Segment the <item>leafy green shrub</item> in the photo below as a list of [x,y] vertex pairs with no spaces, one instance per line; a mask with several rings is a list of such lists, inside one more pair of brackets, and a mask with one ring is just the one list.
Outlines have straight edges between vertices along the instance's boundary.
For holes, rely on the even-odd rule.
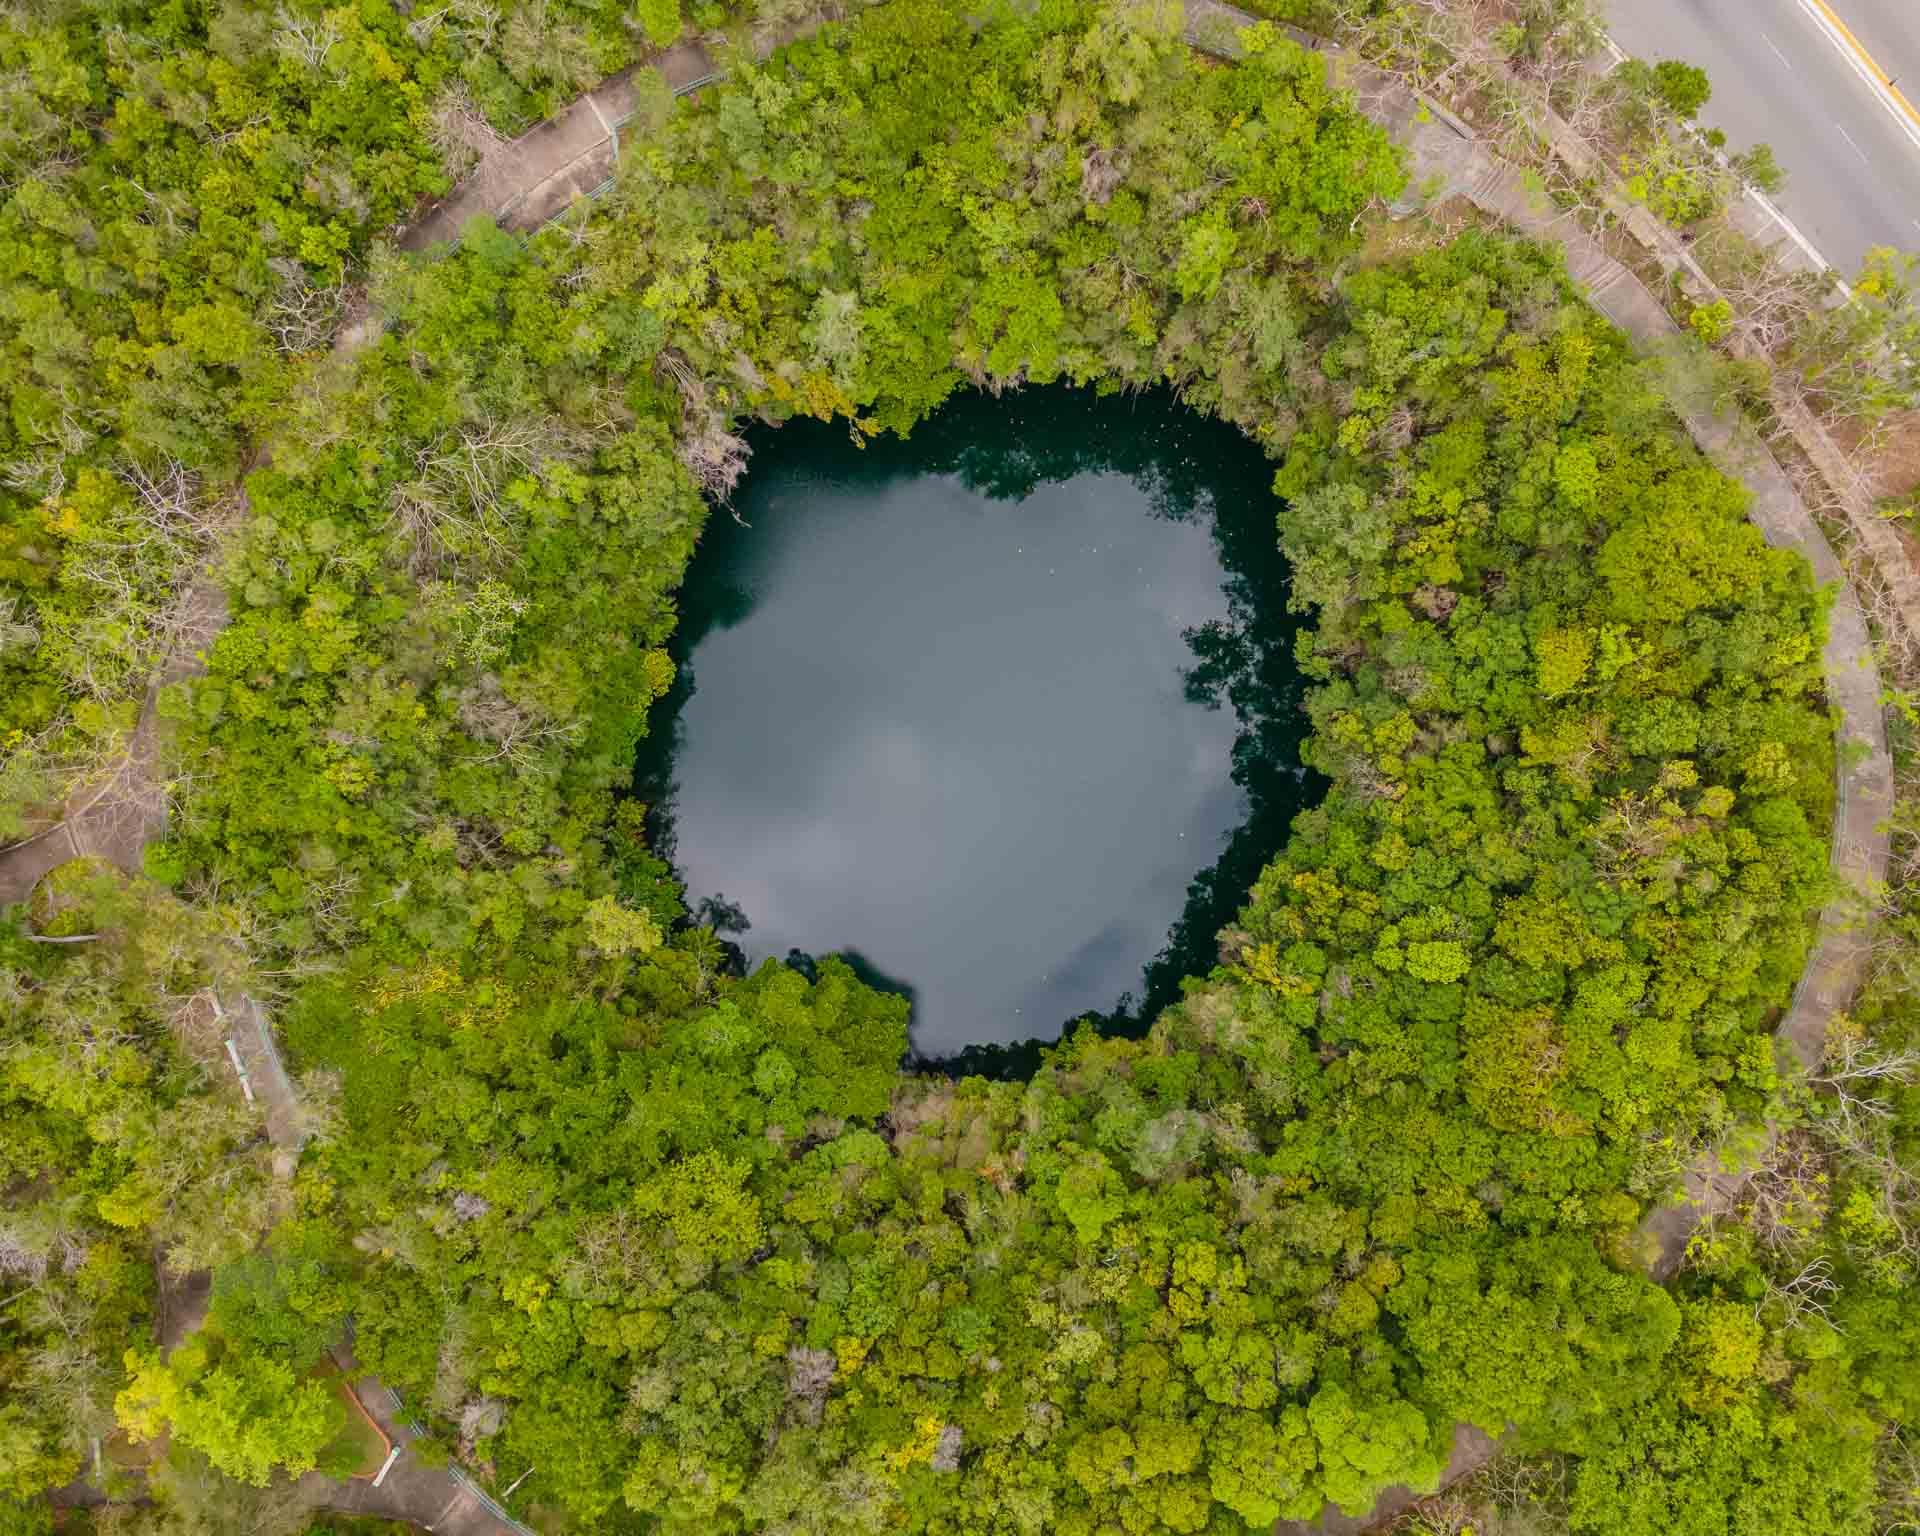
[[1653,93],[1666,109],[1684,120],[1693,120],[1711,98],[1711,87],[1705,69],[1677,60],[1661,60],[1652,67],[1651,78]]

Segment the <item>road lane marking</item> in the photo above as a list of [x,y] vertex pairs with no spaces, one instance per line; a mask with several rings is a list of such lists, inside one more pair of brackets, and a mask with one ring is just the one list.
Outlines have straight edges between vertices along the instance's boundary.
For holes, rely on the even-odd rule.
[[1745,194],[1767,213],[1815,266],[1816,271],[1827,271],[1833,274],[1836,286],[1843,296],[1850,299],[1853,291],[1838,271],[1810,241],[1792,220],[1766,195],[1750,185]]
[[1835,126],[1840,135],[1861,159],[1870,166],[1871,162],[1867,155],[1841,124],[1836,122]]
[[1793,67],[1791,61],[1788,57],[1772,40],[1763,30],[1760,34],[1763,40],[1769,48],[1790,72]]
[[1893,118],[1916,147],[1920,147],[1920,109],[1907,99],[1825,0],[1798,0],[1799,6],[1816,24],[1871,89],[1874,97]]

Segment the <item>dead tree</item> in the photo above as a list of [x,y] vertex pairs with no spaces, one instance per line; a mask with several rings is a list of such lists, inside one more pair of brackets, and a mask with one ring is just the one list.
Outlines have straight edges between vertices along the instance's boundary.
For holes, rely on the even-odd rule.
[[345,71],[331,68],[328,63],[329,55],[342,39],[338,28],[330,19],[301,16],[284,6],[276,11],[272,45],[276,52],[297,66],[322,75],[337,84],[347,79]]
[[725,412],[711,403],[703,380],[682,355],[669,349],[661,354],[661,369],[675,385],[683,403],[678,455],[700,491],[714,501],[726,506],[744,474],[750,450],[745,440],[732,431]]
[[268,265],[281,280],[263,315],[263,322],[282,354],[293,355],[320,351],[330,346],[346,306],[347,286],[343,280],[328,284],[314,282],[302,264],[285,258],[274,258]]
[[457,81],[444,86],[434,103],[428,133],[429,142],[439,155],[447,175],[455,182],[463,181],[477,169],[485,167],[508,143],[492,126],[474,102],[465,84]]

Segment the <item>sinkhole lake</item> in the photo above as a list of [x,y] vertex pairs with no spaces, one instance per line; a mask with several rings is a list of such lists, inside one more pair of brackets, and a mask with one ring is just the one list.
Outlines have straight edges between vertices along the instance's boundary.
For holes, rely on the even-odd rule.
[[1179,979],[1215,964],[1215,939],[1315,788],[1297,762],[1303,728],[1269,460],[1237,432],[1158,393],[1108,397],[1053,387],[955,400],[906,438],[852,443],[847,425],[800,422],[753,434],[751,468],[732,509],[713,513],[682,592],[675,689],[654,713],[634,773],[657,846],[686,884],[688,905],[756,963],[844,954],[867,980],[910,996],[914,1055],[989,1068],[1013,1041],[1050,1040],[1088,1014],[1110,1029],[1136,1026],[1179,995]]

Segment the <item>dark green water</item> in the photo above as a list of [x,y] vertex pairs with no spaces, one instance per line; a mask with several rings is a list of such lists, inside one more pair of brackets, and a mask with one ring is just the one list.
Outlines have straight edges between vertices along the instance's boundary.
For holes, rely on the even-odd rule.
[[1303,725],[1268,460],[1234,430],[1183,409],[1168,394],[1099,398],[1081,391],[1046,389],[958,399],[905,439],[852,445],[846,426],[805,422],[759,433],[734,519],[716,512],[683,588],[678,681],[640,754],[635,788],[654,808],[653,839],[686,883],[688,902],[755,962],[844,953],[872,980],[912,997],[914,1054],[989,1070],[1018,1070],[1027,1056],[1009,1043],[1052,1039],[1080,1016],[1128,1029],[1177,996],[1179,977],[1212,967],[1215,937],[1313,793],[1296,759]]

